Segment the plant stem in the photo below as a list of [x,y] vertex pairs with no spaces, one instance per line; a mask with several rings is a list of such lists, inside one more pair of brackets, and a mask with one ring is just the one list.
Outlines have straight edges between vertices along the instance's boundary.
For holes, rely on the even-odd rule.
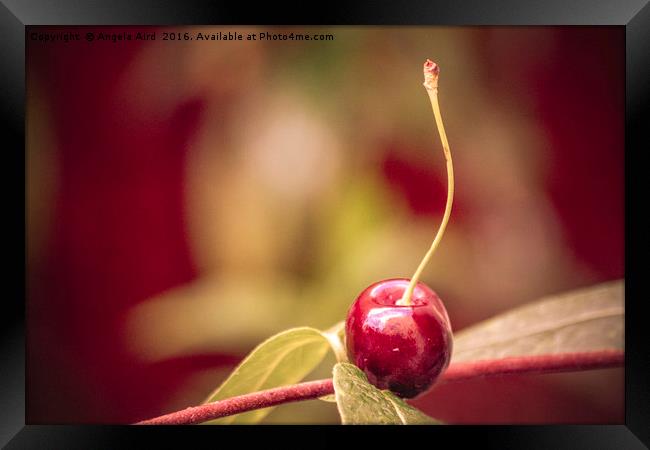
[[425,80],[423,84],[425,87],[429,96],[435,119],[438,131],[442,144],[446,162],[448,185],[446,204],[444,214],[439,228],[431,246],[420,263],[411,279],[408,287],[405,291],[401,299],[395,303],[399,305],[410,305],[413,292],[422,273],[439,244],[443,236],[450,217],[453,202],[454,192],[454,181],[453,166],[450,149],[443,123],[438,100],[438,85],[439,67],[433,62],[427,59],[424,65],[424,74]]
[[[442,376],[439,383],[460,381],[482,377],[502,375],[569,372],[622,366],[624,362],[624,352],[619,350],[604,350],[600,351],[515,357],[492,360],[452,363]],[[313,399],[334,393],[333,379],[325,379],[296,384],[257,392],[185,409],[158,417],[139,422],[135,425],[185,425],[202,423],[214,419],[286,403]]]
[[183,425],[196,424],[223,417],[263,408],[291,402],[313,399],[334,393],[332,379],[312,381],[260,391],[194,407],[189,408],[137,423],[136,425]]
[[551,373],[580,371],[620,366],[624,365],[624,352],[619,350],[602,350],[588,352],[510,357],[501,359],[453,363],[442,376],[442,382],[454,382],[483,377],[499,375]]

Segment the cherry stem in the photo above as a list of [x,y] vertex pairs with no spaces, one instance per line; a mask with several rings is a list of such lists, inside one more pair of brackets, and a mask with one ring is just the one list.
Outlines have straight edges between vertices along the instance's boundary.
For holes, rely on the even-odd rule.
[[[500,359],[452,363],[442,376],[439,383],[464,381],[477,378],[502,375],[571,372],[622,366],[624,362],[624,352],[620,350],[602,350],[598,351],[514,357]],[[323,379],[270,389],[193,407],[136,423],[136,425],[187,425],[203,423],[211,420],[286,403],[314,399],[334,393],[333,379]]]
[[437,127],[443,149],[446,162],[448,185],[447,197],[445,209],[441,224],[431,245],[412,277],[408,286],[401,299],[395,303],[399,305],[410,305],[413,292],[425,267],[428,263],[439,244],[443,236],[451,214],[454,194],[454,179],[452,158],[450,149],[443,123],[438,100],[438,84],[439,68],[437,64],[428,59],[424,64],[424,85],[429,96]]

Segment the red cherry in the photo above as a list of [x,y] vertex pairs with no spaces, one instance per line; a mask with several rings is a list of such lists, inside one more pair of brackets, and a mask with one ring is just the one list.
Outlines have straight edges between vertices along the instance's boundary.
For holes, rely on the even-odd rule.
[[402,297],[411,280],[401,278],[380,281],[366,288],[358,297],[349,309],[346,322],[346,345],[349,359],[365,373],[370,383],[381,389],[388,389],[403,398],[412,398],[429,389],[448,365],[450,360],[452,349],[452,334],[450,322],[443,303],[434,291],[421,282],[417,283],[411,297],[410,305],[396,304]]
[[346,346],[349,359],[365,373],[370,383],[381,389],[388,389],[404,398],[412,398],[429,389],[449,364],[452,350],[452,331],[447,313],[437,294],[426,285],[418,281],[422,272],[442,238],[451,213],[454,189],[452,159],[440,113],[438,101],[438,84],[439,66],[428,59],[424,65],[424,84],[430,99],[447,164],[448,186],[447,200],[441,224],[431,245],[411,279],[393,279],[381,281],[370,286],[361,293],[349,309],[346,321]]

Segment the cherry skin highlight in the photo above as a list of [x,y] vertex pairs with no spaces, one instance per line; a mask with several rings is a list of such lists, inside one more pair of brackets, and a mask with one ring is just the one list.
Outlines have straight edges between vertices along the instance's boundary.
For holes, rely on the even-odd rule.
[[369,382],[380,389],[388,389],[403,398],[412,398],[429,389],[449,364],[453,345],[451,327],[447,312],[442,302],[435,292],[423,283],[418,282],[413,291],[410,305],[396,305],[409,285],[410,279],[400,278],[380,281],[366,288],[349,308],[346,323],[346,346],[349,360],[363,371],[368,378]]

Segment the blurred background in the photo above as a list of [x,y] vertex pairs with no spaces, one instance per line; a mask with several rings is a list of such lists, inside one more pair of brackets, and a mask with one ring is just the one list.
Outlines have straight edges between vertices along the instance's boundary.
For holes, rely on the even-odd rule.
[[[422,279],[445,301],[454,331],[540,297],[624,276],[623,162],[624,158],[624,33],[621,27],[401,27],[260,28],[246,27],[172,28],[38,28],[31,31],[123,32],[156,31],[156,41],[27,42],[27,243],[28,274],[27,423],[129,423],[200,403],[257,343],[283,328],[306,325],[327,328],[345,317],[348,306],[366,286],[385,277],[410,277],[433,238],[445,205],[446,175],[443,154],[422,80],[422,63],[429,57],[441,66],[440,103],[455,163],[456,198],[447,234]],[[623,368],[568,374],[505,377],[440,386],[413,402],[427,413],[450,423],[624,423]],[[332,41],[161,41],[163,31],[181,32],[300,33],[333,34]],[[276,408],[265,423],[339,423],[335,404],[313,401]],[[327,363],[310,378],[330,377]]]

